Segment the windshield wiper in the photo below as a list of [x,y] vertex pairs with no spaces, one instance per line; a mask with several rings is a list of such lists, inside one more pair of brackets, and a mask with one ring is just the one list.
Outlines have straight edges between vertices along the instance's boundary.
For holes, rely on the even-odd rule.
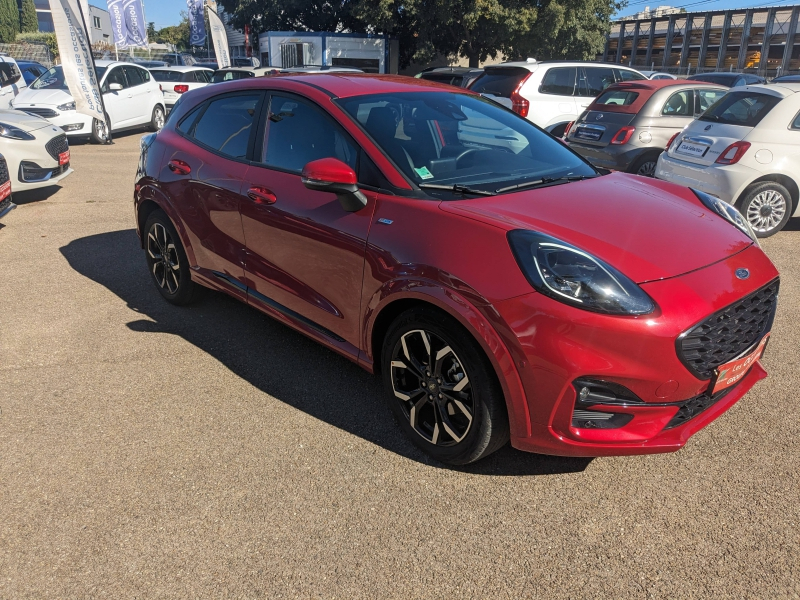
[[576,181],[593,178],[600,175],[580,175],[578,176],[568,176],[549,178],[544,178],[498,189],[497,188],[496,193],[501,193],[509,191],[527,188],[547,185],[560,182],[565,182]]
[[488,196],[492,196],[496,195],[496,192],[473,189],[459,184],[448,185],[436,184],[427,184],[423,183],[418,185],[419,188],[426,189],[432,189],[450,191],[454,193]]

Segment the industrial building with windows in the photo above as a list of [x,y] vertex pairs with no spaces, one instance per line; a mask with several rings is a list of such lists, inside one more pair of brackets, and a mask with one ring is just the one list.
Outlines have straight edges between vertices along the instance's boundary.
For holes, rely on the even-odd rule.
[[685,75],[699,72],[730,71],[753,73],[766,77],[800,71],[800,37],[796,36],[800,5],[773,7],[760,7],[700,12],[685,12],[665,7],[645,11],[612,23],[601,60],[628,65],[644,70],[664,71],[677,75]]

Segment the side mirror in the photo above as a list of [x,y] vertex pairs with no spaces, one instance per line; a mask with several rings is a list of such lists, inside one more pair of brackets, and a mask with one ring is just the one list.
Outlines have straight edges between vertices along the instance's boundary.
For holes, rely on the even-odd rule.
[[110,83],[109,86],[109,90],[112,91],[119,91],[123,89],[122,85],[118,83]]
[[324,158],[307,163],[302,171],[301,180],[305,187],[311,190],[335,193],[343,209],[348,212],[355,212],[367,206],[367,198],[359,189],[357,183],[357,177],[353,169],[343,162],[334,158]]

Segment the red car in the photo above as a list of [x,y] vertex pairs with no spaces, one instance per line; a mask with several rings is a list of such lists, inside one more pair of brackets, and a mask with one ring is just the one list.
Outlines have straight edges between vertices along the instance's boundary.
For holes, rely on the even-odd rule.
[[529,452],[575,456],[619,455],[675,451],[767,375],[759,362],[775,316],[779,276],[738,211],[716,198],[661,181],[598,171],[573,151],[526,120],[473,93],[425,81],[394,76],[317,74],[250,79],[210,86],[183,95],[161,132],[144,137],[135,188],[136,225],[152,277],[163,297],[175,304],[188,303],[199,285],[223,291],[289,325],[383,378],[389,406],[412,441],[440,462],[462,465],[482,458],[507,442]]

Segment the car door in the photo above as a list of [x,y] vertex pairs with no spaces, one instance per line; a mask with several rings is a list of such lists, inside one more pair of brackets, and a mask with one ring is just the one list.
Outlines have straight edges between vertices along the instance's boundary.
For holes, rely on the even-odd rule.
[[[579,69],[574,67],[550,67],[542,78],[535,106],[531,106],[531,113],[536,113],[532,121],[546,129],[551,125],[573,121],[579,112],[576,107],[577,78]],[[590,103],[592,99],[588,99],[586,106]]]
[[345,212],[334,193],[308,190],[301,181],[301,171],[307,162],[328,157],[337,158],[355,170],[358,166],[360,148],[326,111],[303,97],[283,92],[273,92],[269,101],[268,118],[264,119],[264,148],[257,164],[252,164],[247,173],[241,212],[247,250],[245,268],[252,288],[251,303],[274,307],[275,303],[299,316],[314,328],[326,330],[329,337],[338,338],[358,347],[360,327],[360,299],[367,237],[375,204],[375,194],[365,191],[368,202],[366,207],[356,212]]
[[129,95],[129,99],[132,103],[131,125],[145,123],[150,121],[152,117],[152,106],[154,105],[153,86],[149,85],[151,76],[148,72],[141,68],[133,65],[126,65],[122,67],[125,73],[129,86],[128,90]]
[[[122,66],[118,66],[111,69],[107,74],[101,88],[104,104],[111,120],[113,129],[124,127],[131,123],[135,111],[129,89],[129,85]],[[119,90],[111,90],[111,84],[118,84],[123,87]]]
[[261,90],[236,92],[213,97],[184,117],[177,125],[175,134],[169,134],[172,141],[163,159],[164,166],[159,177],[168,198],[179,198],[178,208],[194,253],[197,267],[203,275],[212,280],[226,280],[235,290],[244,287],[244,257],[245,245],[240,212],[241,192],[255,136],[255,122],[265,95]]

